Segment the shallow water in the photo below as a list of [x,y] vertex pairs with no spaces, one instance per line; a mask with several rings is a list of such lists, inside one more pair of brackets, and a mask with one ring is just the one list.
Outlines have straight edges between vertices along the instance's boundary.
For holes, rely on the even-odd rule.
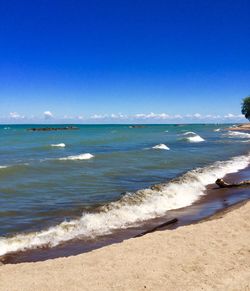
[[[128,125],[80,125],[79,130],[51,132],[31,132],[26,129],[36,126],[13,125],[9,126],[0,126],[0,206],[0,255],[13,251],[42,246],[44,244],[52,246],[71,239],[107,234],[116,229],[135,226],[142,221],[163,215],[165,211],[190,205],[203,194],[203,186],[211,183],[216,175],[222,175],[245,168],[249,163],[249,136],[230,132],[223,130],[227,125],[150,125],[140,128],[133,128]],[[159,192],[150,190],[136,191],[142,189],[146,189],[155,184],[167,182],[179,176],[177,183],[172,183]],[[218,160],[227,162],[223,164],[215,164]],[[189,172],[197,168],[203,168],[195,172]],[[20,245],[12,238],[18,238]]]

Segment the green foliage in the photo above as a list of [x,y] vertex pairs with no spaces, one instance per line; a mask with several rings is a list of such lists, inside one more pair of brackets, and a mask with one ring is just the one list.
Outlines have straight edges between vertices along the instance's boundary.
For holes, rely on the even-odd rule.
[[241,111],[244,116],[245,114],[245,116],[250,122],[250,96],[249,96],[245,98],[244,98],[242,102],[242,107]]

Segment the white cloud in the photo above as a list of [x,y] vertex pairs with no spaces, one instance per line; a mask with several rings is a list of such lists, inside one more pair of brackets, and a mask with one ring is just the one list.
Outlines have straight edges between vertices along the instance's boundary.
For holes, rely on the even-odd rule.
[[192,116],[196,118],[201,118],[203,116],[199,113],[196,113]]
[[173,116],[174,118],[179,119],[183,119],[183,116],[179,114],[177,114]]
[[77,119],[75,117],[67,115],[64,115],[63,118],[64,119],[70,120],[75,119]]
[[10,112],[9,115],[10,118],[13,119],[21,119],[25,118],[25,117],[21,115],[16,112]]
[[128,117],[128,116],[121,113],[117,113],[119,114],[111,114],[110,117],[112,119],[127,119]]
[[233,119],[237,120],[244,117],[243,115],[231,114],[232,113],[227,114],[224,116],[212,114],[209,114],[203,115],[199,113],[189,114],[183,115],[179,114],[175,114],[171,115],[166,113],[157,113],[151,112],[149,113],[139,113],[132,115],[128,115],[120,113],[116,114],[112,113],[113,114],[95,114],[90,117],[90,119],[103,120],[142,120],[140,121],[147,120],[152,120],[152,121],[156,120],[160,121],[161,120],[167,120],[171,121],[180,119],[185,121],[186,120],[190,122],[192,122],[192,120],[197,120],[201,121],[202,120],[206,121],[207,120],[211,120],[215,121],[216,120],[221,121],[225,119],[228,119],[233,120]]
[[159,114],[151,112],[152,113],[147,114],[139,113],[140,114],[136,114],[131,118],[142,119],[167,119],[171,118],[171,116],[165,113],[159,113]]
[[90,116],[90,119],[104,119],[108,117],[108,115],[104,114],[106,115],[98,114],[94,114]]
[[[43,114],[44,118],[49,121],[53,119],[53,121],[58,120],[59,122],[63,122],[69,121],[76,122],[78,121],[83,122],[85,121],[89,123],[92,121],[101,122],[127,122],[149,122],[164,123],[185,122],[189,123],[196,122],[240,122],[244,121],[245,117],[241,114],[229,113],[223,115],[213,114],[207,114],[195,113],[182,115],[180,114],[169,114],[164,112],[160,113],[156,113],[152,112],[148,113],[140,113],[127,115],[122,113],[98,114],[94,114],[90,116],[74,115],[65,115],[56,119],[55,118],[52,112],[47,110]],[[25,116],[13,111],[9,113],[9,115],[0,119],[3,120],[7,120],[15,122],[23,122],[25,121],[30,122],[36,120],[40,120],[41,122],[41,117],[32,115],[28,116]]]
[[116,113],[118,114],[111,113],[113,114],[94,114],[90,116],[90,119],[116,119],[120,120],[123,119],[127,119],[130,117],[121,113]]
[[45,119],[49,119],[53,118],[53,114],[49,111],[45,111],[43,114]]
[[234,114],[229,113],[223,117],[227,118],[234,118],[235,117]]
[[244,115],[240,114],[236,115],[238,114],[235,114],[229,113],[225,115],[224,118],[229,119],[238,119],[245,118]]

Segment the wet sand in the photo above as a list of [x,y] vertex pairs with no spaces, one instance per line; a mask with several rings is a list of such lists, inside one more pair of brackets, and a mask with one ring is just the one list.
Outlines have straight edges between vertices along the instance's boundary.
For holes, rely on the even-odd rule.
[[0,266],[0,290],[128,290],[250,290],[250,201],[238,208],[223,214],[217,215],[214,219],[182,227],[172,230],[159,231],[137,238],[130,239],[118,244],[108,246],[83,254],[66,258],[60,258],[41,262],[4,265]]

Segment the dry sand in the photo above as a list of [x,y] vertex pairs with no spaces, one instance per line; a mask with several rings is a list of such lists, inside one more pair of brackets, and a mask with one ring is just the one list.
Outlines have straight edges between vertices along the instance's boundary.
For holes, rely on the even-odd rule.
[[175,230],[167,230],[152,233],[139,238],[130,239],[122,243],[109,246],[73,257],[50,260],[43,262],[17,264],[0,266],[0,290],[128,290],[250,290],[250,202],[238,208],[223,215],[217,215],[215,219],[179,228]]

